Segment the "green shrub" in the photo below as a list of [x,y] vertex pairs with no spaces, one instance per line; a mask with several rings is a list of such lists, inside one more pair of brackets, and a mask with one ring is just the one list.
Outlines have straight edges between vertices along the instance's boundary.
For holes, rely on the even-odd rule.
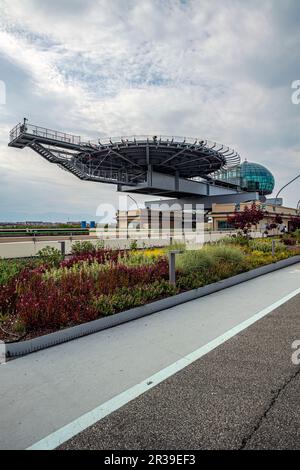
[[214,259],[212,255],[211,250],[207,247],[197,250],[188,250],[183,253],[176,256],[176,268],[184,272],[203,271],[208,269],[212,267],[214,262]]
[[5,284],[19,273],[21,269],[19,264],[10,260],[0,260],[0,285],[4,285]]
[[203,272],[210,270],[217,264],[224,263],[229,263],[235,265],[238,270],[245,266],[245,257],[240,248],[226,245],[211,245],[209,246],[205,246],[199,250],[188,250],[176,257],[176,268],[184,272],[202,271]]
[[130,244],[130,250],[137,250],[138,247],[137,240],[132,240]]
[[164,251],[167,253],[170,251],[175,250],[184,251],[182,252],[186,251],[186,244],[183,242],[177,241],[173,241],[173,243],[164,247]]
[[178,273],[177,275],[176,282],[176,286],[177,286],[179,290],[186,290],[195,289],[201,287],[206,284],[205,283],[205,277],[203,273],[199,273],[195,272],[188,274],[182,273]]
[[65,266],[53,267],[49,269],[42,275],[45,280],[53,279],[58,281],[65,277],[72,275],[80,274],[81,275],[85,275],[89,276],[94,279],[98,279],[100,273],[103,272],[108,271],[110,267],[109,264],[101,264],[96,261],[91,262],[85,261],[80,261],[69,267]]
[[299,244],[300,241],[300,229],[297,229],[293,234]]
[[274,257],[271,252],[267,252],[259,251],[254,250],[253,252],[249,253],[246,257],[247,261],[249,265],[250,269],[252,269],[269,264],[288,258],[289,256],[293,256],[293,253],[286,250],[287,251],[282,251],[275,253]]
[[126,255],[126,256],[119,257],[119,262],[126,266],[137,266],[153,264],[153,263],[157,262],[158,257],[154,254],[152,255],[148,254],[146,255],[142,250],[140,251],[129,251]]
[[[249,248],[253,251],[261,251],[265,253],[269,253],[272,252],[272,239],[270,238],[266,238],[264,239],[254,239],[249,242]],[[286,250],[285,246],[279,240],[275,240],[275,252],[277,253],[282,252]]]
[[0,259],[0,285],[4,285],[11,279],[18,275],[23,269],[36,267],[39,263],[39,261],[33,258],[29,259],[18,259],[12,260],[4,259]]
[[93,300],[93,305],[100,315],[109,315],[145,304],[151,301],[159,298],[173,295],[179,292],[177,288],[169,284],[169,282],[165,280],[156,281],[149,285],[132,287],[126,287],[120,288],[110,295],[101,295]]
[[95,246],[94,244],[96,251],[99,250],[103,250],[105,246],[104,240],[98,240],[97,242],[96,240]]
[[76,255],[80,254],[84,254],[91,253],[91,254],[95,253],[96,249],[96,248],[92,242],[87,240],[83,240],[85,241],[77,241],[72,244],[71,250],[71,254]]
[[243,265],[244,263],[244,254],[240,248],[231,246],[222,245],[218,245],[210,249],[212,251],[212,255],[215,260],[220,262],[220,261],[228,263],[231,263],[237,266]]
[[236,245],[244,246],[248,246],[251,239],[248,235],[243,235],[239,233],[237,235],[233,235],[225,237],[216,242],[216,244]]
[[46,247],[40,250],[37,254],[42,263],[48,264],[54,267],[58,266],[61,261],[63,260],[63,256],[60,251],[60,250],[50,246],[46,246]]

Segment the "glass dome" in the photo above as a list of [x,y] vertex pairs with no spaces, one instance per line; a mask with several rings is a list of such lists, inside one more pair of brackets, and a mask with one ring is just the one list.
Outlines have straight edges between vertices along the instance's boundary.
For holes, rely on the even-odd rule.
[[275,185],[275,181],[273,176],[271,172],[265,167],[259,164],[246,161],[240,165],[241,187],[249,191],[258,191],[262,195],[267,195],[272,193]]

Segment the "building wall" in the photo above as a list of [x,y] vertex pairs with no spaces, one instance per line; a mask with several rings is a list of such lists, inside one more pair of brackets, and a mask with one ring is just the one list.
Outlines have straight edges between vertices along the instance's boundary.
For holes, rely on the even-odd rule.
[[[127,211],[119,211],[117,214],[117,222],[120,232],[130,229],[134,230],[139,230],[145,233],[149,230],[155,230],[180,228],[182,220],[182,211],[177,211],[171,212],[171,217],[169,211],[160,211],[143,209]],[[221,230],[232,229],[227,224],[227,216],[234,214],[236,207],[239,211],[243,211],[246,206],[250,207],[251,202],[237,204],[231,203],[222,204],[216,203],[212,204],[212,210],[209,214],[213,223],[204,223],[204,230],[212,231],[216,232]],[[255,201],[256,205],[267,213],[266,217],[258,224],[255,230],[262,232],[266,231],[266,226],[271,224],[276,214],[281,215],[283,222],[282,226],[284,225],[289,229],[289,223],[292,217],[297,215],[297,209],[281,206],[261,203],[260,201]],[[151,219],[149,216],[151,213]]]
[[178,228],[182,228],[183,215],[183,211],[163,211],[144,209],[135,209],[137,210],[121,211],[117,211],[117,228],[121,231],[129,229],[134,229],[142,231],[150,229],[154,229],[159,230],[159,229]]
[[[277,206],[266,204],[260,202],[256,202],[256,205],[260,207],[263,210],[267,212],[266,217],[258,224],[257,229],[261,231],[265,230],[267,225],[271,224],[276,214],[281,215],[283,220],[283,224],[288,228],[289,222],[293,216],[297,216],[297,210],[294,208],[290,208],[282,206]],[[236,208],[236,204],[213,204],[212,207],[211,216],[213,220],[212,229],[215,231],[222,229],[222,225],[225,227],[227,223],[227,217],[234,214]],[[238,207],[237,205],[239,211],[243,211],[246,206],[250,207],[251,203],[241,203]]]

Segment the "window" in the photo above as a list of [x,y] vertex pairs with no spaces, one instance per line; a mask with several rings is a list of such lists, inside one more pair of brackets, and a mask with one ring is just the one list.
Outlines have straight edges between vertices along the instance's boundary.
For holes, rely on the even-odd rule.
[[233,228],[232,225],[231,225],[225,220],[221,220],[223,221],[218,221],[218,230],[222,231],[223,230],[228,230]]

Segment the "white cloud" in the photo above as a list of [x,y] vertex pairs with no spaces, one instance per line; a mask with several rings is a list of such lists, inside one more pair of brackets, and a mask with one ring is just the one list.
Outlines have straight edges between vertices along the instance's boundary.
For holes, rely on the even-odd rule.
[[[42,191],[42,183],[46,177],[49,188],[61,185],[61,196],[69,206],[90,208],[90,199],[81,196],[83,192],[105,198],[116,198],[113,187],[81,182],[29,152],[6,149],[8,128],[27,115],[38,124],[65,130],[91,137],[138,133],[157,133],[207,137],[237,148],[241,155],[269,166],[274,171],[279,187],[292,177],[299,167],[299,155],[297,147],[300,118],[300,108],[290,103],[290,83],[300,77],[300,71],[295,60],[298,52],[300,36],[294,22],[300,9],[298,2],[288,1],[288,8],[268,0],[262,4],[256,0],[248,2],[234,0],[216,1],[132,0],[95,1],[67,0],[0,0],[0,58],[7,81],[8,99],[7,108],[0,107],[0,165],[6,173],[5,181],[13,182],[19,177],[26,194],[38,194],[43,204],[59,209],[57,200]],[[287,203],[297,203],[299,183],[287,193]],[[6,186],[5,198],[10,196]]]

